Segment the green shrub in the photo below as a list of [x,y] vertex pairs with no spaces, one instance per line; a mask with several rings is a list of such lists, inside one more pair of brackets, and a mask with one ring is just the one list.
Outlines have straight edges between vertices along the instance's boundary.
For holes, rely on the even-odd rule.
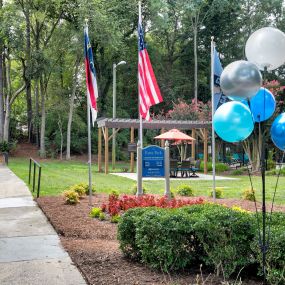
[[110,189],[110,194],[108,195],[116,196],[114,197],[119,198],[119,194],[120,195],[118,191],[114,189],[112,189],[111,191]]
[[[131,193],[134,195],[138,194],[137,193],[137,184],[134,184],[131,189]],[[147,189],[143,186],[142,188],[143,192],[143,194],[146,194],[147,193]]]
[[[223,188],[221,187],[216,187],[215,190],[215,194],[217,199],[223,198]],[[213,196],[213,190],[210,190],[209,194],[208,196],[212,198]]]
[[100,219],[102,221],[106,219],[105,213],[101,212],[99,215],[98,219],[99,217],[99,221]]
[[8,141],[4,141],[0,142],[0,152],[6,152],[8,153],[16,149],[17,145],[17,141],[7,142]]
[[245,189],[242,194],[242,199],[245,200],[251,201],[255,201],[255,191],[251,189]]
[[198,264],[203,263],[214,269],[219,273],[223,272],[226,277],[248,265],[251,261],[252,253],[250,249],[250,243],[254,236],[254,217],[250,214],[237,211],[215,204],[205,204],[203,205],[196,205],[174,209],[159,209],[155,208],[135,209],[127,211],[120,221],[118,235],[119,235],[120,247],[125,255],[138,258],[143,262],[153,268],[160,269],[167,272],[172,270],[187,269]]
[[99,218],[99,216],[102,212],[101,208],[92,208],[89,214],[90,217],[95,218]]
[[237,170],[233,170],[231,173],[231,175],[238,176],[239,175],[243,175],[244,172],[240,169],[235,169]]
[[119,216],[121,215],[114,215],[112,216],[110,221],[112,222],[110,223],[118,223],[119,222],[121,217]]
[[218,172],[224,172],[229,170],[229,166],[227,164],[221,163],[216,163],[215,168],[217,173]]
[[[89,184],[85,183],[79,183],[81,184],[77,184],[76,186],[83,187],[85,191],[85,194],[88,195],[89,195]],[[95,187],[96,186],[92,185],[92,193],[95,193]]]
[[202,256],[202,260],[207,266],[215,268],[215,270],[218,274],[223,272],[224,276],[228,277],[234,273],[250,264],[252,254],[250,248],[250,243],[254,237],[255,229],[253,226],[255,220],[253,215],[237,211],[221,206],[208,204],[204,206],[204,211],[199,216],[194,228],[196,234],[206,254]]
[[274,176],[279,174],[280,171],[280,176],[285,176],[285,168],[284,168],[280,170],[279,171],[279,167],[278,169],[274,169],[266,172],[266,175],[270,175]]
[[65,198],[66,203],[69,204],[77,204],[79,201],[79,197],[78,193],[73,190],[67,190],[63,192],[63,194]]
[[[216,172],[224,172],[228,170],[229,170],[229,166],[223,163],[216,163],[215,166]],[[213,170],[212,166],[212,162],[207,162],[207,169],[209,172]],[[204,163],[205,162],[201,161],[200,168],[201,171],[204,171]]]
[[190,186],[186,184],[181,184],[183,185],[179,185],[176,190],[177,194],[181,196],[194,196],[193,191],[193,190]]
[[136,228],[135,224],[136,222],[145,212],[150,211],[151,208],[132,208],[127,211],[121,218],[118,225],[118,239],[120,243],[120,248],[125,256],[132,259],[138,259],[140,255],[135,239],[136,233]]
[[[266,254],[266,265],[267,275],[266,277],[269,284],[276,285],[281,285],[285,284],[285,246],[284,248],[285,240],[285,213],[273,213],[272,216],[271,232],[268,250]],[[259,244],[258,231],[256,231],[256,236],[254,240],[251,244],[251,248],[255,254],[256,259],[260,265],[260,275],[261,273],[262,259],[262,255]]]
[[155,269],[159,269],[165,272],[187,268],[196,263],[201,255],[201,250],[199,247],[193,227],[196,218],[184,213],[179,209],[159,209],[153,208],[153,209],[144,213],[136,222],[136,236],[135,238],[137,246],[141,255],[141,261],[146,264]]
[[73,185],[75,186],[71,186],[68,190],[70,191],[74,191],[78,194],[79,198],[83,198],[81,197],[85,196],[85,191],[84,187],[83,187],[79,185]]

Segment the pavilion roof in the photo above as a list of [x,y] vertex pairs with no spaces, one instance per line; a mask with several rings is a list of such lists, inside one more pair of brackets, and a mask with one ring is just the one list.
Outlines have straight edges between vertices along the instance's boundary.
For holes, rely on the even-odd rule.
[[[143,128],[146,129],[174,129],[172,128],[183,130],[183,129],[187,130],[192,129],[211,128],[211,121],[199,121],[179,120],[152,120],[151,122],[143,121]],[[97,120],[97,124],[100,129],[100,127],[117,128],[129,128],[134,127],[132,128],[138,129],[140,124],[139,119],[129,119],[115,118],[117,119],[109,118],[98,118]]]

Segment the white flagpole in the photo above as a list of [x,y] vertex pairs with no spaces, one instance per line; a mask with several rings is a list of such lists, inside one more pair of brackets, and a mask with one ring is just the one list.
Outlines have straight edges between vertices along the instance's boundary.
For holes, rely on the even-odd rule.
[[[87,92],[87,116],[88,134],[88,158],[89,176],[89,205],[92,206],[92,180],[91,155],[91,134],[90,109],[90,99]],[[85,19],[85,27],[87,31],[87,35],[88,33],[88,19]]]
[[[137,196],[143,195],[142,184],[142,158],[143,138],[143,126],[142,117],[140,113],[140,99],[141,101],[139,94],[139,69],[138,72],[138,98],[139,96],[138,105],[139,117],[140,121],[139,132],[139,139],[137,149]],[[138,29],[138,66],[139,64],[140,57],[139,54],[140,46],[139,40],[140,42],[139,35],[139,26],[142,22],[141,9],[141,2],[140,0],[138,4],[139,14],[139,19],[138,24],[139,22]]]
[[214,38],[212,35],[211,40],[211,90],[212,108],[212,167],[213,183],[212,188],[214,203],[216,200],[216,176],[216,171],[215,158],[216,160],[215,153],[215,136],[214,125],[213,121],[215,109],[214,106],[214,48],[215,44],[214,42]]

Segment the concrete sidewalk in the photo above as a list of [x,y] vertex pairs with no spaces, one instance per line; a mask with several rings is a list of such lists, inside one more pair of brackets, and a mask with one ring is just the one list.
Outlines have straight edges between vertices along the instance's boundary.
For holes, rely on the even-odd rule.
[[5,166],[0,166],[0,285],[7,285],[86,285],[85,281],[78,270],[72,263],[71,259],[61,245],[58,236],[41,211],[33,200],[30,192],[24,182],[19,179],[16,175]]

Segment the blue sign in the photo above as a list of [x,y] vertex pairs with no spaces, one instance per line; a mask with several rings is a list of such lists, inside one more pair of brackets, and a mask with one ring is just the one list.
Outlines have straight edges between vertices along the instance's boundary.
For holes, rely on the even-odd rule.
[[165,175],[164,158],[164,154],[165,152],[163,148],[156,146],[149,146],[142,149],[142,177],[164,177]]

